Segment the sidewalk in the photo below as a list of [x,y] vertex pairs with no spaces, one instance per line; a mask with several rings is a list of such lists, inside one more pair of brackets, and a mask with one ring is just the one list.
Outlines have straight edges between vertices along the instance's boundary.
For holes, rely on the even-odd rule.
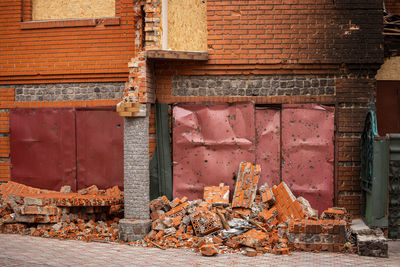
[[153,248],[134,247],[111,243],[88,243],[80,241],[48,239],[28,236],[0,234],[0,266],[172,266],[231,266],[294,266],[298,267],[321,266],[369,266],[373,267],[394,266],[400,266],[400,241],[389,241],[389,259],[361,257],[357,255],[330,253],[315,253],[297,252],[287,256],[279,256],[271,254],[255,257],[249,257],[239,254],[227,254],[214,257],[203,257],[189,250],[177,249],[162,250]]

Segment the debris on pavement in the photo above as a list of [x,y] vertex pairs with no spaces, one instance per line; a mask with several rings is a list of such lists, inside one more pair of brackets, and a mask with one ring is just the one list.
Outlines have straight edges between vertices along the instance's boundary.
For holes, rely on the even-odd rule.
[[0,185],[0,233],[18,233],[36,236],[51,237],[55,237],[65,239],[91,240],[95,241],[97,240],[116,241],[118,236],[118,226],[119,216],[122,217],[123,194],[117,186],[106,190],[99,190],[95,185],[81,190],[77,193],[71,193],[70,187],[64,185],[59,192],[35,188],[13,182],[9,182],[4,184]]
[[[142,240],[127,243],[131,245],[138,245],[162,249],[173,248],[191,248],[205,256],[212,256],[222,253],[240,252],[248,256],[256,256],[264,253],[287,254],[293,250],[312,251],[357,252],[356,240],[352,236],[350,230],[351,218],[344,208],[334,207],[322,212],[320,217],[307,200],[302,197],[296,198],[284,182],[270,187],[267,183],[257,189],[258,181],[261,170],[259,165],[254,165],[249,162],[242,162],[239,167],[238,176],[231,204],[229,200],[230,186],[221,185],[204,187],[204,200],[199,199],[190,201],[185,197],[170,200],[165,195],[153,200],[149,203],[150,215],[152,221],[151,230]],[[94,185],[74,193],[65,185],[60,192],[39,189],[12,182],[0,185],[0,233],[18,233],[36,236],[93,241],[118,241],[118,221],[122,216],[123,202],[123,193],[116,187],[101,191]]]
[[204,200],[191,200],[177,198],[170,202],[165,196],[152,200],[150,205],[152,224],[152,229],[146,237],[130,244],[162,248],[191,248],[205,256],[211,256],[223,253],[240,252],[248,256],[256,256],[264,253],[287,254],[291,251],[299,250],[308,251],[356,252],[354,241],[347,238],[351,219],[344,208],[331,208],[323,212],[319,219],[317,211],[312,208],[307,200],[301,197],[296,198],[288,186],[284,183],[270,187],[266,184],[262,185],[257,192],[258,178],[261,170],[259,165],[253,165],[248,162],[241,162],[231,205],[229,205],[229,187],[222,184],[204,188]]

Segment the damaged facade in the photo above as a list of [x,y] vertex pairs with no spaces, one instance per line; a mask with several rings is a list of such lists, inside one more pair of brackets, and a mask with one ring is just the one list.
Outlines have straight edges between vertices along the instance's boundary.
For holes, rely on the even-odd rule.
[[[157,164],[172,169],[173,177],[158,172],[156,195],[166,195],[170,198],[188,196],[189,200],[203,197],[203,186],[216,186],[223,182],[234,192],[238,163],[248,161],[262,165],[259,180],[276,186],[284,181],[297,196],[304,195],[321,212],[331,206],[342,206],[355,217],[360,216],[361,200],[360,175],[360,139],[367,110],[374,106],[376,93],[376,73],[383,62],[382,0],[316,0],[306,4],[301,1],[239,1],[229,0],[187,1],[165,0],[127,1],[98,1],[99,8],[114,6],[107,14],[86,12],[82,7],[70,6],[68,17],[55,17],[45,12],[59,12],[41,8],[49,1],[39,0],[9,1],[0,3],[1,55],[0,61],[1,125],[0,178],[4,181],[22,181],[33,186],[44,176],[55,180],[54,187],[70,183],[76,191],[88,185],[115,180],[124,184],[125,220],[120,223],[128,239],[141,237],[151,226],[149,206],[151,183],[150,179],[149,156],[157,157]],[[39,123],[36,108],[52,108],[47,112],[59,114],[55,119],[43,119],[40,123],[52,122],[45,134],[61,121],[74,125],[70,135],[84,134],[68,147],[71,152],[60,159],[50,178],[45,168],[23,169],[21,153],[38,153],[46,138],[63,143],[58,134],[34,136],[39,142],[30,142],[32,133],[13,125],[20,108],[32,115],[31,124]],[[172,126],[159,127],[168,133],[162,145],[159,137],[156,107],[167,103]],[[118,129],[112,142],[106,137],[111,135],[97,127],[103,124],[103,114],[88,115],[100,109],[113,117],[105,127]],[[79,122],[79,117],[99,122],[89,129]],[[96,180],[87,173],[99,166],[103,167]],[[103,161],[84,162],[92,155],[100,156]],[[173,148],[171,163],[164,157],[169,153],[170,141]],[[98,132],[105,132],[96,142],[88,142]],[[50,157],[58,152],[54,149],[46,152]],[[102,151],[85,148],[104,146]],[[111,164],[122,167],[110,172]],[[46,166],[53,163],[45,156]],[[69,166],[63,166],[67,156]]]

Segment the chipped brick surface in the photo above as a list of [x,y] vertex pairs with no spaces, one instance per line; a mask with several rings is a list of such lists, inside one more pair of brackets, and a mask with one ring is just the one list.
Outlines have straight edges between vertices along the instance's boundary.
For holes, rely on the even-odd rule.
[[286,184],[283,182],[277,186],[273,186],[272,190],[275,196],[275,202],[278,213],[278,221],[286,221],[290,219],[299,219],[297,220],[304,219],[305,215],[299,203],[294,196]]
[[220,204],[229,204],[229,186],[225,186],[223,183],[218,186],[206,187],[204,187],[204,200],[209,203]]
[[191,214],[190,217],[193,227],[195,231],[198,236],[203,236],[222,229],[221,221],[220,220],[218,216],[214,213],[207,211],[198,211],[196,212]]
[[[81,194],[77,193],[65,193],[35,188],[13,182],[9,182],[0,186],[1,217],[0,218],[0,232],[9,233],[17,233],[28,234],[38,236],[79,239],[83,240],[100,239],[106,239],[112,241],[117,240],[118,234],[118,225],[113,220],[109,220],[105,223],[99,220],[106,220],[119,214],[123,200],[123,193],[116,187],[106,190],[98,190],[95,185],[81,191]],[[57,224],[57,227],[53,227],[52,224]]]
[[232,207],[251,208],[255,198],[259,177],[261,170],[260,165],[253,165],[249,162],[242,162],[239,167],[238,175],[233,198],[232,203]]

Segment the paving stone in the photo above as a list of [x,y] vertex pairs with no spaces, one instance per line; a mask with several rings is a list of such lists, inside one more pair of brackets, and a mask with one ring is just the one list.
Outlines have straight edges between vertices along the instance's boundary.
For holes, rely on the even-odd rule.
[[260,256],[250,258],[241,254],[220,254],[214,257],[204,257],[192,251],[184,249],[171,249],[163,250],[152,248],[135,247],[111,243],[89,243],[80,241],[48,239],[28,236],[0,234],[0,266],[116,266],[163,266],[171,264],[177,267],[184,266],[266,266],[303,266],[307,267],[314,266],[369,266],[373,267],[380,266],[398,267],[400,260],[400,241],[389,241],[389,258],[362,257],[355,254],[321,253],[295,252],[288,255],[279,256],[267,253]]

